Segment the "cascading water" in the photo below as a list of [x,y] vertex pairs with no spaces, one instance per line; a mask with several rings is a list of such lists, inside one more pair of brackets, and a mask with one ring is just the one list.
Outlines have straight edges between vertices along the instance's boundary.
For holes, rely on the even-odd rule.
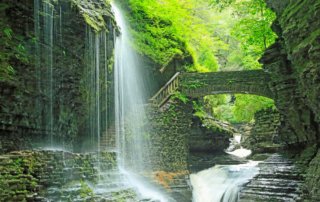
[[[130,40],[125,22],[119,11],[115,6],[114,9],[116,20],[121,30],[121,35],[116,39],[115,50],[115,102],[116,130],[118,150],[120,152],[119,161],[121,167],[129,167],[137,171],[144,171],[148,166],[148,144],[147,137],[144,137],[145,129],[142,127],[147,124],[145,120],[146,115],[143,106],[145,98],[145,93],[143,85],[144,78],[141,77],[141,65],[137,56],[131,48]],[[130,145],[126,143],[130,141]]]
[[[259,170],[257,166],[259,162],[255,161],[249,161],[248,163],[235,165],[217,165],[213,167],[194,174],[190,174],[190,178],[193,189],[193,202],[237,202],[239,193],[241,186],[246,183],[256,175],[258,174]],[[235,133],[233,137],[230,141],[230,145],[226,152],[228,154],[236,156],[242,158],[249,156],[251,154],[251,150],[244,149],[240,145],[240,149],[232,150],[241,144],[241,134]]]
[[258,162],[251,161],[247,164],[233,165],[218,165],[206,170],[200,172],[195,174],[191,174],[190,178],[193,189],[193,202],[236,202],[238,199],[238,194],[241,186],[247,182],[254,177],[258,173],[259,169],[257,166]]
[[158,191],[145,181],[146,180],[141,176],[152,169],[149,157],[150,151],[150,145],[146,131],[148,125],[144,108],[144,104],[146,99],[146,92],[144,83],[145,79],[142,75],[142,65],[139,61],[138,57],[130,46],[131,39],[123,16],[117,6],[113,5],[116,22],[120,28],[121,35],[116,38],[115,49],[115,68],[114,72],[115,86],[115,117],[116,139],[118,155],[118,162],[120,170],[124,173],[128,180],[138,191],[143,196],[141,197],[151,198],[162,201],[167,201],[167,199]]
[[[244,158],[250,155],[251,155],[252,151],[244,148],[241,145],[242,134],[236,133],[231,141],[229,148],[226,151],[226,153],[242,158]],[[239,148],[234,150],[234,149],[237,145],[241,147]]]
[[100,143],[102,132],[105,132],[107,127],[107,108],[106,104],[107,96],[106,88],[108,77],[107,63],[106,32],[102,31],[98,33],[94,32],[91,27],[87,27],[86,32],[86,67],[87,65],[86,73],[87,76],[86,81],[86,89],[88,93],[86,99],[87,99],[88,107],[89,120],[88,121],[88,134],[90,134],[90,144],[86,147],[94,147],[90,150],[95,150],[99,152],[103,149],[103,150],[107,148],[101,148]]
[[[44,94],[46,98],[44,102],[38,98],[36,105],[37,109],[37,115],[43,119],[39,120],[40,124],[45,128],[47,133],[49,134],[47,146],[53,147],[53,136],[54,120],[53,116],[54,94],[54,82],[53,59],[54,34],[54,6],[50,2],[42,1],[44,2],[35,0],[34,2],[35,8],[34,14],[35,18],[35,36],[37,41],[35,49],[36,54],[36,58],[35,62],[36,64],[37,84],[37,88],[39,92]],[[39,29],[41,24],[43,25],[43,29]],[[39,43],[43,39],[43,44]]]
[[[70,2],[50,0],[34,0],[35,50],[36,82],[35,87],[39,93],[35,106],[35,113],[38,118],[38,124],[42,130],[43,128],[47,135],[44,141],[38,146],[51,149],[56,148],[65,150],[71,148],[70,142],[67,149],[65,145],[65,140],[75,135],[78,131],[71,131],[68,119],[70,115],[74,110],[74,106],[70,106],[70,97],[66,98],[63,96],[72,84],[69,83],[77,76],[73,72],[82,71],[73,69],[75,64],[86,66],[83,73],[86,77],[81,79],[79,87],[82,95],[86,102],[86,109],[85,116],[88,117],[84,124],[84,131],[83,144],[79,150],[84,151],[98,151],[107,149],[106,146],[101,144],[102,136],[107,136],[108,120],[108,92],[111,88],[108,84],[109,77],[108,62],[111,56],[110,50],[114,45],[109,43],[113,34],[103,30],[96,32],[89,26],[82,32],[87,34],[81,36],[85,41],[85,52],[77,53],[72,52],[70,45],[68,41],[72,32],[68,27],[70,25],[68,9],[71,9]],[[77,61],[72,61],[73,57],[77,58]]]

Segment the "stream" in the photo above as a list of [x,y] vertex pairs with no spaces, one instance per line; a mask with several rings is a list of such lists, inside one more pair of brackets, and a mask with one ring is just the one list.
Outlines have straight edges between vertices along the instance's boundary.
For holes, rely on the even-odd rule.
[[[190,181],[192,186],[193,192],[193,202],[234,202],[238,201],[239,193],[242,186],[259,173],[259,168],[257,165],[261,162],[255,161],[246,161],[244,158],[250,155],[251,151],[241,147],[232,151],[230,148],[235,148],[235,145],[240,144],[241,139],[241,135],[235,135],[233,139],[231,139],[229,148],[226,150],[226,154],[220,154],[221,157],[217,159],[215,163],[216,165],[208,169],[203,170],[199,172],[194,173],[190,175]],[[220,164],[226,164],[224,165],[218,165]]]
[[213,167],[195,174],[191,174],[190,178],[193,189],[193,202],[232,202],[237,201],[238,197],[238,193],[242,185],[247,182],[251,179],[257,174],[259,170],[257,166],[259,162],[251,161],[245,164],[233,165],[217,165]]

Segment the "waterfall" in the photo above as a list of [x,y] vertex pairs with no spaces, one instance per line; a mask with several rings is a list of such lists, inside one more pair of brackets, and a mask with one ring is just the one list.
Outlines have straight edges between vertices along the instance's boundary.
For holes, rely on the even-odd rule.
[[[34,11],[35,27],[35,36],[36,40],[35,51],[35,57],[36,75],[37,79],[36,84],[40,96],[42,93],[45,97],[44,101],[40,99],[39,95],[36,103],[36,113],[39,118],[39,125],[42,125],[48,135],[46,147],[47,146],[53,147],[54,117],[54,101],[55,93],[54,89],[55,85],[54,76],[54,68],[53,64],[54,56],[53,51],[55,31],[54,28],[54,6],[49,2],[45,1],[41,1],[35,0],[34,3],[35,7]],[[41,25],[43,25],[43,29],[41,29]]]
[[138,57],[131,47],[130,43],[132,40],[128,32],[128,28],[124,19],[119,9],[114,5],[112,5],[116,21],[121,33],[116,39],[115,46],[115,67],[114,71],[115,87],[115,116],[116,142],[118,154],[118,162],[120,170],[127,176],[128,180],[137,190],[143,197],[163,201],[167,201],[167,199],[155,188],[149,184],[142,174],[149,173],[152,169],[149,155],[151,152],[149,137],[147,133],[148,122],[146,118],[146,113],[144,107],[147,92],[144,83],[146,80],[142,75],[143,66]]
[[[35,113],[38,118],[38,126],[46,131],[44,139],[38,146],[51,149],[70,149],[72,145],[65,146],[65,140],[70,141],[72,136],[76,135],[77,131],[73,130],[70,136],[70,119],[74,118],[74,106],[70,106],[70,103],[74,104],[77,101],[65,98],[71,85],[78,85],[79,91],[77,92],[82,99],[82,104],[86,106],[82,114],[86,117],[83,123],[83,131],[81,131],[84,144],[79,150],[84,151],[97,151],[106,150],[106,144],[102,145],[101,139],[107,140],[108,116],[108,92],[111,88],[108,84],[109,76],[108,71],[108,61],[112,55],[107,51],[113,48],[113,44],[108,44],[112,34],[104,30],[97,32],[89,26],[83,27],[83,34],[79,36],[80,40],[84,42],[84,50],[78,53],[73,51],[74,45],[68,41],[74,32],[68,28],[70,21],[69,10],[72,9],[70,3],[61,1],[34,0],[34,22],[35,44],[35,73],[36,79],[35,84],[38,94],[35,105]],[[85,67],[82,73],[81,79],[79,75],[81,65]]]
[[[242,134],[236,133],[232,136],[234,137],[230,139],[230,143],[229,148],[227,148],[225,152],[232,155],[242,158],[249,157],[247,156],[251,155],[252,151],[248,149],[243,148],[241,145]],[[234,149],[238,146],[240,146],[240,148],[236,149]]]
[[116,38],[115,51],[115,112],[117,143],[117,148],[119,152],[119,160],[121,167],[129,167],[133,170],[140,172],[145,170],[150,167],[149,160],[149,147],[148,136],[146,133],[146,127],[148,124],[146,118],[146,113],[144,109],[145,96],[145,92],[143,84],[144,79],[142,76],[141,69],[142,65],[139,61],[138,57],[129,45],[131,40],[128,33],[128,29],[121,14],[118,9],[114,6],[115,17],[121,31],[121,35]]
[[86,85],[87,97],[86,95],[88,110],[88,128],[87,132],[90,136],[89,140],[90,144],[88,149],[100,152],[109,148],[101,148],[102,146],[101,140],[103,135],[107,135],[106,132],[108,124],[107,121],[108,114],[107,113],[108,103],[107,102],[108,98],[107,91],[108,73],[108,69],[107,61],[108,63],[107,52],[107,35],[106,31],[102,31],[97,33],[87,26],[86,33],[86,76]]
[[193,202],[234,202],[238,201],[238,194],[241,186],[247,182],[254,177],[258,173],[259,169],[257,166],[258,162],[252,161],[246,164],[234,165],[218,165],[206,170],[200,172],[195,174],[191,174],[190,178],[193,189]]

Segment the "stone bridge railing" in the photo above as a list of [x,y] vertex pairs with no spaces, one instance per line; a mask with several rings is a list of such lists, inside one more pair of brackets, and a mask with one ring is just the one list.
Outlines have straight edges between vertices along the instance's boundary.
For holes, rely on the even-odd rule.
[[194,97],[192,98],[207,96],[205,95],[224,94],[252,94],[266,97],[273,98],[273,94],[269,88],[270,76],[262,70],[251,70],[247,71],[239,71],[221,72],[199,73],[186,73],[180,74],[179,81],[180,79],[180,84],[179,88],[181,92],[189,97]]

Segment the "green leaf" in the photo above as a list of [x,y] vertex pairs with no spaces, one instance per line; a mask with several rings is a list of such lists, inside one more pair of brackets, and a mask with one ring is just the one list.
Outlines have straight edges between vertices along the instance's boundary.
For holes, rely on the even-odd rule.
[[12,29],[7,27],[7,28],[4,29],[3,32],[6,37],[11,40],[12,38],[12,33],[13,33]]

